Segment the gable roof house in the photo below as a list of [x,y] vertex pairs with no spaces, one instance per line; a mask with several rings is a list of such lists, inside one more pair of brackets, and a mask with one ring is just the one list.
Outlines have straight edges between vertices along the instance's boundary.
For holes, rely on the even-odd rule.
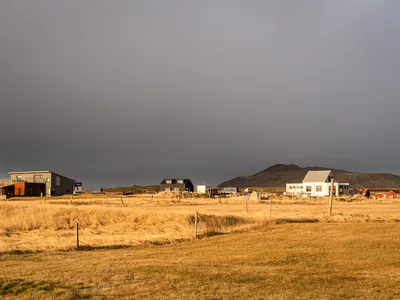
[[[331,183],[332,178],[333,180],[333,175],[331,170],[325,170],[321,171],[309,171],[306,175],[301,183],[290,183],[286,184],[286,194],[290,196],[297,196],[324,197],[330,195]],[[345,194],[349,194],[349,183],[344,183],[334,182],[333,194],[337,196]]]
[[173,192],[185,192],[183,191],[193,192],[194,190],[194,186],[191,181],[190,179],[165,179],[161,182],[160,187],[160,191]]

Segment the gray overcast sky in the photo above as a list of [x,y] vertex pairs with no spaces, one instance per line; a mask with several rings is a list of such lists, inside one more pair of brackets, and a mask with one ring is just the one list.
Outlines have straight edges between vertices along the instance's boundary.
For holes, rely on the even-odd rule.
[[39,169],[49,169],[82,181],[89,187],[158,183],[165,177],[189,177],[195,182],[217,183],[235,176],[252,174],[276,163],[296,163],[303,166],[316,165],[356,170],[400,173],[399,146],[400,74],[399,1],[366,0],[298,1],[287,0],[265,1],[150,1],[32,1],[6,0],[0,2],[0,110],[1,116],[0,177],[7,177],[7,171]]

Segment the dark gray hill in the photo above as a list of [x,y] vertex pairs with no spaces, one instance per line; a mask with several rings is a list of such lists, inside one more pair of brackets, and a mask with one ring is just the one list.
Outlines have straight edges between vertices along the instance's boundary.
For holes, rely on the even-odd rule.
[[369,173],[351,172],[338,169],[319,167],[300,167],[294,164],[287,165],[283,164],[277,164],[253,175],[233,178],[224,182],[219,185],[221,187],[235,186],[240,187],[284,187],[286,183],[292,183],[301,182],[306,174],[310,170],[332,170],[336,181],[347,183],[350,183],[351,188],[365,187],[372,188],[385,188],[400,187],[400,176],[386,173]]

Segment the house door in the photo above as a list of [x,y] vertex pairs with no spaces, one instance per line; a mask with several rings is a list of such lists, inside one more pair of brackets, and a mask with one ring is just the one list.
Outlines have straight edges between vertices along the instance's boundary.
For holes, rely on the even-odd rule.
[[18,188],[18,196],[21,196],[21,188]]

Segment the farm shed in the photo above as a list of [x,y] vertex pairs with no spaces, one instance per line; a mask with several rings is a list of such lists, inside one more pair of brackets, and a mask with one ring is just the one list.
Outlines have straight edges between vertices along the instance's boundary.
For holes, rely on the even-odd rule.
[[223,194],[234,194],[239,192],[239,191],[238,187],[226,187],[222,188],[222,189],[220,193]]
[[195,188],[195,192],[199,194],[205,194],[206,192],[206,185],[197,185]]
[[384,193],[378,193],[374,196],[376,196],[376,198],[385,199],[396,199],[400,198],[400,195],[391,190],[391,191]]

